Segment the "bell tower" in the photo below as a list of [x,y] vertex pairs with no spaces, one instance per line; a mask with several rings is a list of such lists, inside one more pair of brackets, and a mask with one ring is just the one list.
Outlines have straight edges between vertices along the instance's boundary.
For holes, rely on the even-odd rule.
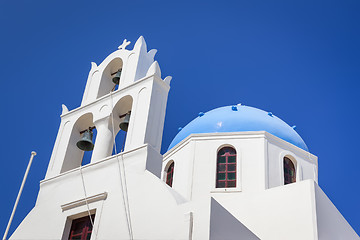
[[[99,65],[92,63],[82,101],[79,107],[70,111],[63,105],[60,126],[46,174],[45,179],[40,182],[40,188],[35,206],[18,227],[10,239],[59,239],[63,240],[84,239],[165,239],[175,232],[179,232],[179,239],[184,239],[189,225],[184,219],[184,215],[167,186],[160,178],[163,157],[160,152],[166,105],[171,77],[162,78],[159,64],[154,59],[157,50],[148,51],[143,36],[136,41],[132,50],[126,49],[130,42],[125,41]],[[123,148],[114,150],[118,134],[125,135]],[[89,164],[82,164],[84,153],[92,153]],[[171,209],[172,215],[165,211],[159,211],[160,206],[165,209]]]
[[[157,49],[148,50],[144,39],[142,35],[136,42],[132,51],[125,48],[131,43],[125,39],[123,43],[99,65],[92,62],[85,89],[80,107],[70,111],[63,105],[60,127],[48,168],[46,178],[50,178],[80,166],[85,150],[92,150],[91,163],[97,162],[112,155],[116,135],[121,131],[126,131],[126,139],[124,143],[124,151],[128,151],[147,144],[160,153],[167,98],[170,85],[171,77],[169,76],[162,80],[159,64],[154,59]],[[96,139],[90,139],[93,131],[97,132]]]

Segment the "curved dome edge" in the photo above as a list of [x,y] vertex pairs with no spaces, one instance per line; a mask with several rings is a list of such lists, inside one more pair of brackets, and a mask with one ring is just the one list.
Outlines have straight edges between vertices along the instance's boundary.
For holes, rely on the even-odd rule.
[[281,119],[269,113],[259,109],[247,106],[237,106],[234,111],[234,106],[226,106],[224,107],[217,108],[207,112],[203,115],[201,115],[189,122],[183,129],[179,131],[170,144],[167,150],[168,151],[190,135],[192,134],[224,132],[238,132],[261,131],[265,131],[306,151],[309,151],[305,143],[299,134],[291,127]]

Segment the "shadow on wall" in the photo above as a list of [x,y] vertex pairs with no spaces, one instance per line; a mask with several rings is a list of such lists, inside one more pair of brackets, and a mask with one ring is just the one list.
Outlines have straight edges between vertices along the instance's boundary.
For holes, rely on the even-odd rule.
[[236,239],[257,240],[261,240],[247,228],[237,219],[222,206],[218,203],[215,199],[211,198],[211,204],[210,227],[210,240],[231,240]]

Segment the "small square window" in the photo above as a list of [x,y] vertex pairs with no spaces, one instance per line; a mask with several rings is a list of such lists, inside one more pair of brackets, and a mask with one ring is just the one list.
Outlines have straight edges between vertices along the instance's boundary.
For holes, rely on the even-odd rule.
[[92,223],[94,222],[95,214],[94,214],[90,216],[81,217],[83,218],[74,219],[72,222],[69,236],[68,240],[89,240],[91,236],[92,230]]

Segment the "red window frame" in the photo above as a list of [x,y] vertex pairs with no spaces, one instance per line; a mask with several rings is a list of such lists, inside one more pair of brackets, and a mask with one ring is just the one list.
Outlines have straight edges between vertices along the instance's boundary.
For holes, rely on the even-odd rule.
[[[73,220],[72,223],[68,240],[89,240],[91,236],[92,230],[92,223],[90,222],[94,222],[95,214],[92,215],[76,219]],[[91,216],[91,221],[90,219]]]
[[296,182],[296,169],[292,160],[287,157],[284,157],[283,166],[284,164],[284,185]]
[[236,186],[236,176],[237,162],[236,151],[234,148],[230,147],[224,147],[218,151],[217,158],[216,182],[216,188],[235,188]]
[[172,186],[173,181],[174,167],[174,162],[172,162],[168,168],[167,171],[166,180],[166,184],[168,184],[171,188]]

